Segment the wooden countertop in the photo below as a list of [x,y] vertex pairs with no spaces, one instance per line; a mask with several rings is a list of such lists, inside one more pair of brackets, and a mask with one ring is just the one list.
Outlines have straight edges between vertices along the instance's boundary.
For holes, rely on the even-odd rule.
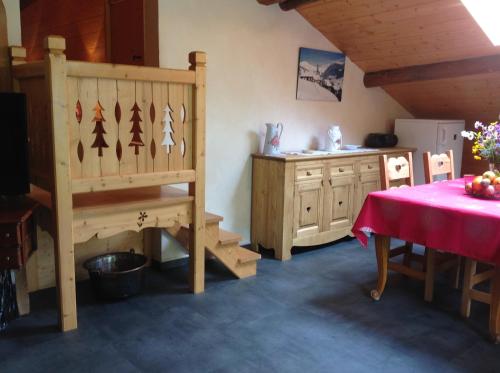
[[391,147],[389,148],[382,148],[378,149],[374,148],[366,151],[367,148],[361,148],[364,150],[342,151],[335,153],[329,153],[314,155],[289,154],[271,155],[266,155],[259,153],[253,153],[252,158],[269,159],[286,162],[291,162],[313,160],[331,159],[351,157],[370,156],[385,154],[397,153],[412,152],[416,151],[416,148],[401,147]]

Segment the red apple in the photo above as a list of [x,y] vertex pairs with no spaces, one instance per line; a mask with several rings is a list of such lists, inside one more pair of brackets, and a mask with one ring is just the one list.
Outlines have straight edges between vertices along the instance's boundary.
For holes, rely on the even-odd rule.
[[481,183],[483,179],[482,176],[478,176],[474,178],[472,184],[472,191],[474,194],[478,194],[482,191],[483,187],[482,187]]
[[493,185],[495,188],[496,192],[500,192],[500,177],[498,177],[493,181]]

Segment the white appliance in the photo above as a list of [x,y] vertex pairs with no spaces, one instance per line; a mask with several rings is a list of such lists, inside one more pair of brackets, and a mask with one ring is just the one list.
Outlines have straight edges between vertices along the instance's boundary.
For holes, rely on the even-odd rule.
[[415,184],[425,184],[423,164],[423,153],[428,151],[432,154],[439,154],[444,153],[448,150],[453,150],[454,159],[455,177],[460,177],[462,159],[463,141],[461,134],[465,127],[465,120],[433,120],[411,119],[396,119],[395,126],[395,133],[398,138],[398,146],[408,147],[412,147],[417,149],[413,156],[414,172]]

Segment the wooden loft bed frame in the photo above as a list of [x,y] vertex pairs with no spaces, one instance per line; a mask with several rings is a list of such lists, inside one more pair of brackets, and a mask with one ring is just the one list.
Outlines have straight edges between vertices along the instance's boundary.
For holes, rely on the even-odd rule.
[[[26,51],[20,47],[11,47],[11,71],[14,90],[26,93],[28,102],[30,165],[33,197],[52,210],[53,221],[52,232],[56,254],[56,270],[61,330],[66,331],[77,328],[74,245],[95,236],[103,238],[128,230],[138,231],[150,227],[168,228],[178,224],[189,224],[190,236],[190,287],[194,293],[204,292],[205,256],[205,91],[206,55],[202,52],[189,53],[190,70],[176,70],[133,66],[67,61],[64,54],[65,38],[50,35],[45,41],[45,58],[39,62],[25,62]],[[184,192],[167,184],[189,183],[189,192]]]

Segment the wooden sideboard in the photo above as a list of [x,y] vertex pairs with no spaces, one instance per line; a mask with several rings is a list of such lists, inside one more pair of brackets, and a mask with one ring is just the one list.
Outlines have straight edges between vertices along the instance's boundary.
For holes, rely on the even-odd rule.
[[384,154],[396,156],[415,149],[406,148],[388,148],[369,151],[350,152],[326,155],[290,155],[268,156],[253,153],[252,181],[251,241],[254,249],[258,251],[258,245],[274,250],[276,259],[286,260],[291,258],[291,247],[296,246],[310,246],[330,242],[352,234],[351,229],[367,194],[380,188],[379,163],[379,155]]

